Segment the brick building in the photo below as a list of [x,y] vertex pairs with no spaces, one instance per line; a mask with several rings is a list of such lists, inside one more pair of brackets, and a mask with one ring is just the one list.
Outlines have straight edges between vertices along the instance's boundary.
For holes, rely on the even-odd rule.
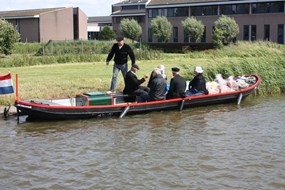
[[87,40],[87,16],[79,8],[65,7],[57,8],[38,9],[28,10],[6,11],[0,11],[0,18],[6,20],[14,25],[20,34],[22,42],[46,42],[50,40],[80,40],[78,39]]
[[185,34],[181,21],[185,20],[187,17],[194,16],[205,25],[205,31],[200,43],[211,43],[214,23],[221,15],[226,15],[235,19],[241,30],[235,40],[253,41],[258,40],[269,40],[277,43],[284,44],[284,37],[285,33],[284,29],[285,21],[285,1],[283,0],[200,0],[130,0],[125,0],[113,5],[112,6],[113,29],[118,33],[119,21],[123,18],[134,18],[138,20],[143,29],[142,40],[144,42],[157,43],[157,39],[153,35],[150,26],[151,20],[157,16],[165,16],[169,20],[173,27],[172,38],[168,41],[171,43],[190,43],[192,39]]

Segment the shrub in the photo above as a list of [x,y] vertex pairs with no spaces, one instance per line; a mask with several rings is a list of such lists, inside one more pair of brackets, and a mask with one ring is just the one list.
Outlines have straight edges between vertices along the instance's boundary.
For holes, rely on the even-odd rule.
[[128,38],[134,41],[135,40],[142,34],[142,29],[141,27],[136,20],[132,19],[122,19],[120,25],[120,30],[123,35]]
[[166,17],[161,17],[159,16],[151,20],[151,29],[154,35],[155,36],[157,37],[159,41],[164,42],[168,41],[170,39],[172,32],[172,26],[170,22],[168,21]]
[[115,38],[115,32],[113,30],[112,31],[110,27],[106,26],[105,26],[100,33],[98,38],[100,39],[98,40],[111,40]]
[[0,19],[0,53],[5,53],[3,54],[7,55],[11,54],[14,47],[14,44],[20,39],[20,35],[12,24],[5,20]]
[[239,32],[239,27],[238,25],[233,18],[231,18],[223,15],[213,24],[215,24],[214,35],[214,39],[213,39],[215,43],[219,43],[215,45],[219,45],[222,41],[223,44],[229,44],[233,39]]
[[182,22],[183,28],[187,35],[194,39],[195,42],[199,41],[199,40],[202,36],[204,32],[204,26],[202,22],[197,20],[197,19],[193,17],[189,17],[183,21]]

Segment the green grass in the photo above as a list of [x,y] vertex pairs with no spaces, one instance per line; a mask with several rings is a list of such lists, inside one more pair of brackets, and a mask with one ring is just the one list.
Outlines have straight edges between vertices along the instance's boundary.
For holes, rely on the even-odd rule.
[[[285,91],[285,85],[284,81],[285,75],[285,46],[266,42],[258,42],[254,43],[240,43],[218,50],[212,50],[197,52],[193,52],[186,54],[161,54],[160,59],[150,60],[138,60],[137,62],[141,68],[138,73],[138,77],[142,77],[145,74],[150,74],[155,67],[160,64],[165,65],[168,82],[171,78],[171,68],[176,66],[181,68],[181,74],[190,81],[193,77],[193,68],[197,65],[203,66],[204,74],[207,80],[213,80],[216,74],[220,73],[225,77],[232,75],[238,75],[255,73],[261,76],[262,81],[258,92],[264,95],[269,94],[277,94]],[[60,64],[36,64],[33,66],[28,66],[30,63],[26,63],[27,66],[13,67],[0,67],[0,75],[6,74],[10,71],[13,75],[15,85],[15,74],[18,73],[19,77],[19,95],[21,99],[32,98],[54,98],[70,96],[74,96],[79,93],[88,92],[105,91],[109,90],[112,73],[113,64],[106,66],[105,61],[107,54],[100,54],[100,61],[70,63]],[[11,103],[13,105],[14,97],[12,96],[0,95],[0,105]],[[117,85],[119,91],[123,89],[124,85],[123,79],[121,74],[119,74]],[[25,59],[26,54],[22,55],[18,54],[19,59]],[[1,59],[10,59],[6,57]],[[53,56],[58,59],[58,56]],[[148,84],[145,81],[144,85]],[[74,57],[81,57],[79,55]]]

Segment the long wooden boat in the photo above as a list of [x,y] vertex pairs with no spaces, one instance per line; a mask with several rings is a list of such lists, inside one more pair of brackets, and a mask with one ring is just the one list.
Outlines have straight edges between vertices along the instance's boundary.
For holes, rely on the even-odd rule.
[[70,119],[89,118],[116,115],[121,118],[128,114],[136,114],[154,111],[171,110],[183,110],[191,107],[204,106],[215,104],[220,104],[237,102],[238,105],[242,100],[256,90],[261,81],[259,76],[254,74],[249,75],[245,75],[245,77],[255,78],[248,86],[248,87],[229,92],[220,93],[196,96],[190,96],[183,98],[179,98],[155,101],[147,102],[124,102],[124,95],[120,93],[87,93],[74,96],[76,97],[59,99],[33,99],[23,100],[17,99],[15,103],[17,110],[18,116],[27,115],[29,119],[42,120],[59,120]]

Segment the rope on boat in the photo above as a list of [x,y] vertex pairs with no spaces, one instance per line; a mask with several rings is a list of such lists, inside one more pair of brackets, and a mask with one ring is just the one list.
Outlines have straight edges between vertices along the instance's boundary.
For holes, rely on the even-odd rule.
[[130,108],[130,106],[129,106],[125,107],[125,108],[122,113],[121,112],[119,119],[120,117],[120,119],[124,117]]

